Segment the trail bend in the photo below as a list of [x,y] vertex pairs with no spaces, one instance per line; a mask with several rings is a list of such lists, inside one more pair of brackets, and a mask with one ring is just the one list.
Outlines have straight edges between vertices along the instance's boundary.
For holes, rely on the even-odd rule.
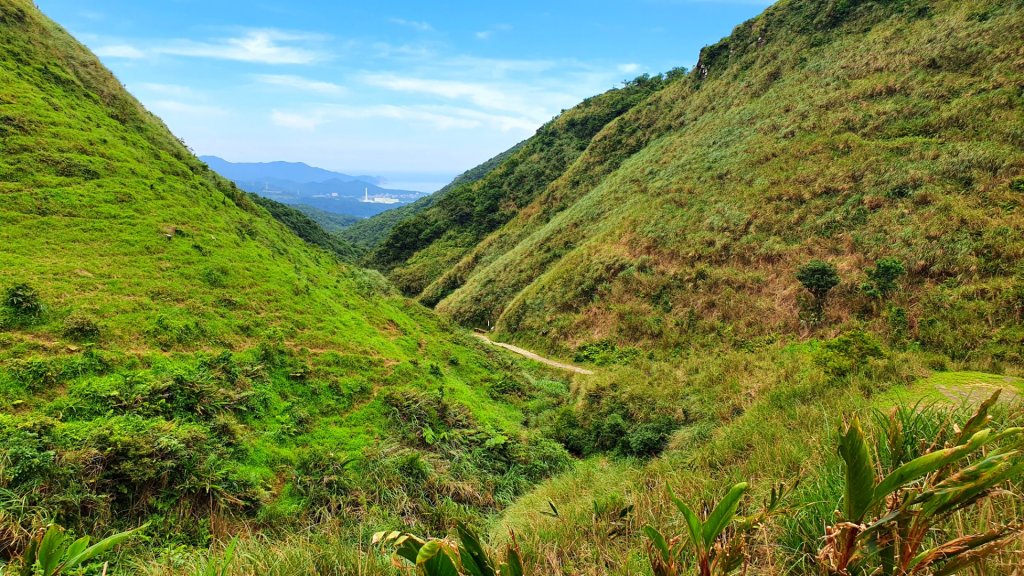
[[494,341],[485,335],[478,332],[473,332],[474,336],[493,346],[499,347],[532,360],[559,369],[579,374],[588,375],[594,374],[591,370],[547,358],[533,352],[510,344]]

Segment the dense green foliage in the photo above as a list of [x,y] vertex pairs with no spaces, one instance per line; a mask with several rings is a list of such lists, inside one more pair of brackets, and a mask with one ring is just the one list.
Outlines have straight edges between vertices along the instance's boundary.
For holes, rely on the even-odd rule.
[[362,250],[352,244],[325,230],[319,223],[299,209],[249,192],[250,199],[267,210],[272,216],[305,241],[337,255],[343,262],[354,263],[362,254]]
[[840,283],[840,277],[834,265],[823,261],[815,259],[799,267],[797,271],[796,278],[813,297],[813,311],[815,321],[821,321],[827,296],[830,291]]

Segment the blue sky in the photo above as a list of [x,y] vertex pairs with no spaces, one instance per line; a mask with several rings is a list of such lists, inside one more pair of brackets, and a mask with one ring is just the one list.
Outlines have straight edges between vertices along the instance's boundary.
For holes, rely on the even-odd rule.
[[770,0],[564,0],[504,2],[344,1],[257,0],[245,3],[211,0],[38,0],[39,7],[96,52],[125,85],[199,154],[217,155],[233,161],[300,161],[353,174],[384,175],[394,184],[428,188],[489,158],[525,138],[560,111],[641,73],[655,73],[695,63],[700,48],[728,34],[736,25],[762,11]]

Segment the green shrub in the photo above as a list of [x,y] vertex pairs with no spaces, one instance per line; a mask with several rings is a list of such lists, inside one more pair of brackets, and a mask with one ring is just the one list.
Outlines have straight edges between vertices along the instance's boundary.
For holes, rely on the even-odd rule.
[[672,434],[681,423],[666,414],[651,414],[649,419],[638,421],[619,412],[600,413],[604,407],[589,405],[582,408],[578,414],[568,407],[561,408],[555,415],[548,430],[549,435],[565,447],[569,452],[578,456],[587,456],[603,452],[626,456],[647,458],[655,456],[663,450]]
[[909,321],[907,312],[905,308],[895,306],[889,308],[886,319],[889,326],[891,342],[895,344],[901,344],[905,342],[908,336],[909,330]]
[[642,457],[652,457],[662,452],[672,434],[678,427],[678,423],[666,416],[660,416],[652,421],[637,424],[628,432],[624,443],[620,446],[620,450],[627,455]]
[[837,269],[830,263],[815,259],[808,262],[799,268],[796,275],[797,279],[813,295],[813,322],[820,322],[823,317],[825,303],[828,294],[840,281]]
[[905,267],[898,259],[892,258],[883,258],[877,262],[875,267],[867,270],[868,281],[861,288],[863,292],[872,298],[880,299],[885,297],[892,293],[897,287],[897,280],[906,273]]
[[581,345],[575,350],[574,361],[594,364],[598,366],[604,366],[628,363],[640,356],[640,350],[633,348],[620,348],[610,338]]
[[34,322],[42,316],[44,309],[40,296],[34,288],[24,283],[20,283],[8,288],[4,295],[3,306],[18,322],[25,323]]
[[885,352],[880,342],[872,334],[858,330],[844,334],[825,343],[821,350],[817,353],[816,362],[823,367],[829,375],[835,378],[841,378],[859,372],[870,359],[881,358],[885,356]]
[[90,317],[76,313],[65,319],[62,332],[65,337],[71,340],[79,342],[90,342],[98,340],[100,336],[100,327],[96,321]]

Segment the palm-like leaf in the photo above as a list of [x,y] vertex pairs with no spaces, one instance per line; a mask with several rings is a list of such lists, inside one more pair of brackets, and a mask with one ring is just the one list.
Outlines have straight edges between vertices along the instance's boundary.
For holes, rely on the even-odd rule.
[[868,446],[859,419],[855,417],[840,440],[839,451],[846,465],[846,480],[844,496],[844,517],[846,521],[859,524],[867,513],[874,499],[875,481],[874,470]]

